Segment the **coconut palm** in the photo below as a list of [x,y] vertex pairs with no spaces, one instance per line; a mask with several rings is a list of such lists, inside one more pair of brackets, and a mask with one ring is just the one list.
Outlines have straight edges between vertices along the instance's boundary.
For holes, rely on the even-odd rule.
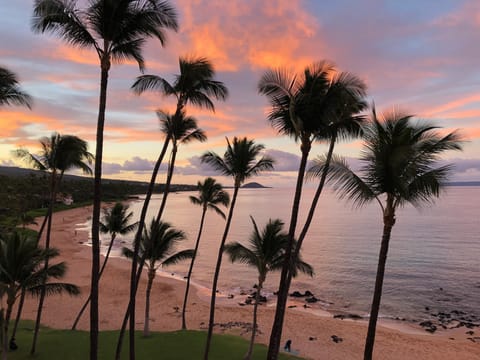
[[[183,250],[175,253],[175,247],[178,243],[186,238],[185,233],[172,227],[170,223],[161,221],[159,222],[152,220],[149,230],[145,229],[140,246],[140,255],[146,259],[148,278],[146,293],[145,318],[143,335],[149,337],[149,323],[150,295],[157,268],[160,266],[164,267],[175,264],[182,260],[192,258],[194,251],[193,249]],[[133,251],[127,248],[123,248],[123,254],[129,258],[133,258]]]
[[198,232],[193,255],[188,272],[185,293],[182,311],[182,329],[186,331],[186,310],[190,284],[194,263],[196,258],[204,224],[207,210],[209,209],[213,210],[225,220],[225,215],[218,205],[222,205],[228,207],[230,200],[229,194],[225,191],[223,189],[222,185],[212,178],[208,177],[202,182],[197,182],[198,192],[199,192],[198,196],[189,196],[190,200],[194,205],[198,205],[202,207],[202,213]]
[[[448,150],[461,150],[459,135],[455,132],[444,135],[440,135],[436,127],[426,122],[412,123],[412,116],[399,112],[389,112],[378,118],[374,109],[371,122],[366,130],[364,148],[360,159],[363,164],[358,175],[351,170],[343,159],[337,158],[331,163],[328,176],[341,196],[353,201],[354,205],[361,206],[373,201],[378,203],[382,212],[383,230],[373,298],[364,355],[364,359],[372,359],[377,319],[380,306],[385,268],[391,232],[396,220],[396,210],[409,203],[416,207],[429,203],[439,196],[451,170],[451,165],[438,165],[439,155]],[[314,174],[323,171],[324,162],[318,161],[310,171]]]
[[[302,73],[298,75],[282,69],[267,71],[260,80],[258,86],[259,92],[269,98],[271,109],[268,115],[268,119],[274,127],[282,134],[292,137],[300,143],[301,158],[297,175],[297,182],[292,207],[288,234],[290,243],[286,250],[286,260],[281,274],[275,318],[272,330],[267,358],[271,360],[277,358],[280,344],[284,316],[291,279],[290,269],[294,259],[293,247],[304,178],[307,162],[312,145],[315,140],[321,140],[338,133],[334,129],[345,120],[353,117],[364,108],[365,84],[354,76],[348,73],[338,73],[334,65],[326,61],[322,61],[306,67]],[[306,232],[301,238],[296,251],[300,251]],[[333,136],[331,144],[331,151],[337,138]],[[308,231],[309,223],[308,219],[304,228]],[[311,205],[317,205],[315,199]]]
[[0,106],[7,105],[18,105],[25,106],[31,109],[32,100],[30,96],[19,88],[17,76],[12,72],[4,67],[0,67]]
[[[78,9],[77,5],[81,1],[73,0],[35,0],[32,27],[35,32],[50,32],[57,35],[68,43],[76,47],[93,49],[98,55],[101,73],[99,106],[97,123],[95,175],[94,188],[94,199],[92,219],[92,266],[90,338],[91,346],[90,359],[97,359],[98,343],[98,287],[100,263],[100,243],[99,236],[103,139],[109,70],[112,62],[121,62],[127,60],[133,60],[138,63],[140,70],[144,70],[144,59],[142,55],[142,48],[148,37],[156,37],[163,46],[166,38],[165,29],[178,30],[177,15],[173,7],[166,0],[91,0],[85,10]],[[134,339],[132,334],[130,347],[131,357],[134,358]]]
[[[256,333],[257,323],[257,311],[264,283],[269,272],[274,271],[281,270],[285,259],[285,250],[288,244],[288,235],[282,232],[284,223],[278,219],[274,220],[270,219],[264,229],[260,232],[254,219],[251,217],[254,229],[249,239],[249,248],[238,242],[231,243],[225,245],[225,250],[232,262],[238,262],[243,263],[256,269],[258,273],[258,282],[256,286],[256,291],[253,315],[253,319],[252,332],[249,347],[244,359],[251,360]],[[292,274],[295,277],[299,271],[313,277],[313,268],[308,264],[302,261],[298,256]]]
[[198,141],[203,142],[207,140],[204,130],[198,128],[196,119],[190,116],[186,116],[184,111],[173,116],[165,112],[160,111],[158,112],[161,122],[170,135],[172,144],[172,148],[169,162],[166,182],[161,204],[157,216],[157,222],[161,219],[166,203],[173,175],[176,157],[178,150],[179,144],[186,144],[192,141]]
[[215,308],[217,284],[221,266],[225,243],[231,223],[238,193],[240,186],[248,179],[264,171],[273,170],[273,160],[267,156],[264,156],[258,160],[256,159],[264,149],[264,146],[246,138],[240,139],[234,137],[231,144],[227,137],[227,149],[224,154],[223,158],[213,152],[208,152],[202,155],[202,161],[208,164],[223,175],[232,177],[234,181],[234,189],[224,231],[219,248],[212,287],[210,309],[209,324],[204,359],[208,359],[213,331]]
[[[53,133],[50,137],[45,137],[40,140],[42,150],[39,155],[32,154],[25,149],[19,149],[15,151],[15,155],[30,164],[35,168],[50,173],[49,185],[50,199],[47,214],[39,234],[39,238],[47,221],[47,227],[45,245],[47,251],[50,247],[50,243],[53,212],[53,208],[58,190],[60,184],[66,171],[76,169],[80,169],[87,174],[92,174],[89,165],[93,159],[93,155],[88,150],[88,146],[87,142],[73,135],[61,135],[57,133]],[[46,288],[43,288],[40,295],[31,352],[33,354],[35,351],[37,338],[40,325]],[[45,268],[48,268],[49,257],[45,257]]]
[[16,232],[0,238],[0,283],[3,291],[7,299],[7,306],[3,326],[3,345],[2,358],[7,360],[8,348],[8,336],[9,324],[14,304],[22,291],[28,292],[34,295],[39,295],[43,293],[52,294],[66,292],[71,295],[79,295],[79,289],[74,285],[66,283],[49,282],[45,282],[45,279],[52,278],[58,279],[64,275],[67,266],[63,262],[58,264],[45,266],[46,258],[51,259],[59,255],[59,251],[53,248],[47,249],[40,248],[36,239],[25,236]]
[[[175,96],[177,99],[177,104],[175,114],[181,114],[188,103],[201,107],[205,107],[214,111],[214,106],[211,98],[220,99],[226,99],[228,92],[226,88],[221,82],[213,80],[215,72],[211,63],[206,58],[180,58],[180,74],[176,75],[176,79],[173,84],[168,83],[165,79],[155,75],[147,75],[139,77],[132,86],[135,93],[140,94],[148,90],[159,90],[162,94]],[[145,198],[134,243],[134,255],[132,261],[130,299],[129,303],[119,335],[116,352],[116,359],[120,358],[122,340],[129,314],[134,314],[130,319],[130,340],[132,343],[134,327],[136,285],[135,280],[138,276],[137,265],[138,260],[137,255],[150,199],[152,194],[158,171],[172,136],[166,131],[165,141],[161,152],[155,164]]]
[[[108,261],[112,248],[116,238],[117,234],[125,235],[135,230],[138,224],[139,223],[130,223],[133,216],[133,212],[128,212],[129,206],[117,201],[113,207],[103,209],[103,218],[100,224],[100,232],[104,234],[110,234],[111,236],[107,251],[105,255],[105,258],[99,273],[99,278],[101,278]],[[90,294],[89,296],[79,312],[72,326],[72,330],[75,330],[78,323],[86,308],[90,302]]]

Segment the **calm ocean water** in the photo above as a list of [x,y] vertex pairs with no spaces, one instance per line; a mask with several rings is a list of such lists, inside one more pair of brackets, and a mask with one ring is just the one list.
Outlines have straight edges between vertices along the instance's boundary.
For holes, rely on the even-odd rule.
[[[381,316],[394,318],[399,317],[415,320],[428,318],[428,312],[460,310],[480,318],[480,187],[449,187],[435,205],[418,210],[409,206],[400,210],[392,234],[382,297]],[[375,204],[356,210],[349,203],[338,199],[327,189],[319,202],[318,208],[302,250],[304,260],[313,265],[316,273],[312,279],[303,275],[293,281],[291,290],[310,291],[323,302],[314,305],[333,312],[344,312],[368,315],[375,278],[382,228],[382,219],[379,207]],[[253,216],[260,228],[271,218],[281,218],[288,225],[294,189],[241,189],[239,194],[228,241],[247,241],[252,228],[249,216]],[[214,212],[208,213],[194,273],[194,282],[209,287],[212,280],[218,247],[225,222]],[[165,219],[188,234],[188,239],[181,248],[193,247],[197,232],[202,208],[190,204],[189,197],[192,193],[171,193],[167,203]],[[242,264],[231,264],[228,257],[224,257],[218,288],[224,293],[238,294],[243,290],[249,290],[256,281],[256,272]],[[303,205],[297,229],[302,226],[314,189],[306,189],[302,199]],[[277,289],[279,274],[270,274],[266,283],[266,292],[270,294]],[[184,276],[189,268],[186,262],[163,270]],[[149,215],[153,216],[158,210],[160,199],[156,198],[152,201]],[[137,215],[141,212],[142,201],[132,202],[131,208]],[[118,241],[131,242],[131,236]]]

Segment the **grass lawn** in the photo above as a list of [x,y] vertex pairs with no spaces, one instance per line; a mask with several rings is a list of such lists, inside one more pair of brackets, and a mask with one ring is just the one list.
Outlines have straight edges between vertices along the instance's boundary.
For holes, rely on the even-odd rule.
[[[45,360],[59,359],[66,360],[84,360],[89,358],[89,333],[84,331],[59,330],[44,328],[40,330],[37,354],[33,357],[29,355],[33,331],[33,322],[22,322],[19,326],[16,339],[18,350],[10,352],[8,358],[14,360],[26,359]],[[203,355],[206,333],[202,331],[177,331],[163,333],[155,332],[148,338],[143,338],[140,331],[137,335],[136,348],[137,359],[141,360],[160,359],[172,360],[201,359]],[[242,360],[249,342],[240,337],[227,335],[213,335],[210,359],[215,360]],[[100,333],[99,359],[113,359],[119,331],[105,331]],[[261,360],[266,358],[267,348],[262,345],[255,345],[253,359]],[[128,359],[128,337],[124,347],[122,359]],[[279,359],[300,359],[300,358],[281,353]]]

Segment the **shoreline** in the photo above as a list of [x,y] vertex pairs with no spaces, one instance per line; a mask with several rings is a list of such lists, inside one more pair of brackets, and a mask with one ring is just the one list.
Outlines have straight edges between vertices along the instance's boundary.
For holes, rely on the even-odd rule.
[[[282,344],[288,339],[292,339],[292,347],[301,356],[311,359],[361,359],[368,320],[335,319],[332,314],[324,310],[303,308],[303,302],[289,301],[298,307],[287,309]],[[52,232],[52,245],[62,251],[58,261],[66,261],[69,269],[64,280],[80,286],[82,293],[80,297],[54,296],[47,298],[42,323],[55,328],[69,329],[84,300],[88,296],[90,281],[90,248],[82,243],[88,241],[88,231],[76,229],[75,225],[87,220],[91,213],[91,206],[54,213]],[[387,321],[382,318],[378,325],[375,347],[375,357],[381,359],[406,359],[415,357],[419,359],[477,359],[480,352],[480,337],[477,343],[469,339],[465,328],[445,331],[441,328],[434,335],[402,321]],[[128,300],[128,283],[130,267],[127,259],[110,258],[100,284],[100,330],[119,329]],[[182,307],[185,281],[166,272],[156,278],[152,292],[150,324],[152,331],[172,331],[181,329],[181,315],[177,308]],[[215,331],[249,337],[248,325],[251,321],[253,306],[238,306],[239,296],[229,299],[225,293],[217,302]],[[191,292],[187,313],[187,324],[190,329],[204,330],[208,321],[208,313],[210,290],[206,287],[196,284]],[[275,310],[274,302],[259,307],[259,334],[256,341],[267,344]],[[146,281],[143,275],[137,298],[137,313],[136,318],[138,329],[142,329]],[[28,298],[22,318],[35,319],[37,301]],[[80,321],[78,329],[88,330],[88,310]],[[480,329],[474,329],[473,339],[480,333]],[[332,341],[334,336],[343,340],[338,342]]]

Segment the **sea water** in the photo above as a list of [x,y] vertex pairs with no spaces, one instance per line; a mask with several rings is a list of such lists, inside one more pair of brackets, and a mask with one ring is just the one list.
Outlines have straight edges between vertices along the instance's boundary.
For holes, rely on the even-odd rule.
[[[395,225],[392,232],[386,268],[380,316],[413,320],[424,319],[432,312],[459,310],[480,318],[480,187],[449,187],[434,204],[417,209],[410,205],[398,210]],[[321,301],[313,306],[336,313],[352,313],[367,316],[371,303],[383,226],[381,209],[376,202],[358,209],[344,200],[340,200],[331,190],[326,189],[320,198],[313,221],[302,248],[303,260],[314,266],[315,274],[312,278],[302,275],[292,281],[291,291],[310,291]],[[240,189],[227,242],[237,241],[247,244],[253,228],[250,216],[254,218],[260,229],[271,219],[278,218],[285,222],[285,232],[288,228],[294,189],[280,188]],[[220,240],[224,229],[225,221],[212,211],[207,213],[205,225],[193,274],[193,281],[206,287],[211,285]],[[197,192],[169,193],[164,219],[187,234],[188,239],[181,244],[178,249],[193,248],[197,236],[202,207],[192,205],[188,197]],[[241,264],[232,264],[226,254],[223,260],[218,287],[222,294],[238,294],[251,290],[258,278],[255,270]],[[298,235],[303,225],[315,189],[306,189],[302,195],[302,202],[297,229]],[[279,273],[270,273],[265,284],[265,292],[270,298],[278,287]],[[188,261],[163,269],[183,278],[188,270]],[[127,246],[132,242],[133,235],[118,238],[114,254],[119,255],[121,246]],[[158,210],[161,198],[154,196],[147,217],[152,218]],[[131,203],[131,209],[138,218],[144,201],[140,200]],[[108,236],[103,238],[103,246],[108,244]]]

